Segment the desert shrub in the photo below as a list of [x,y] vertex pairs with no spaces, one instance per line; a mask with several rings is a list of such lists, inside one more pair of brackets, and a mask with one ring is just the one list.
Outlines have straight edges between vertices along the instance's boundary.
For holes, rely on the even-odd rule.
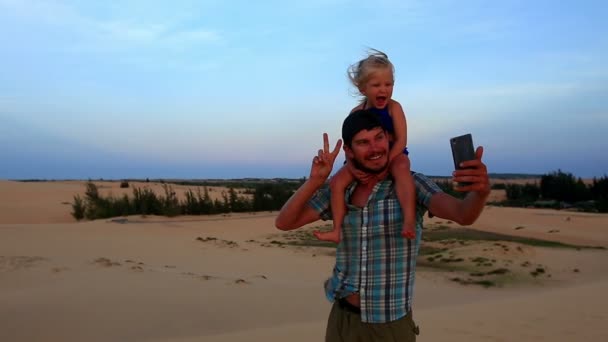
[[230,211],[235,212],[242,212],[251,211],[252,207],[251,201],[247,200],[247,198],[238,195],[234,188],[231,187],[229,190],[228,197]]
[[[199,201],[197,196],[195,195],[196,194],[189,189],[188,190],[185,194],[186,198],[184,203],[182,205],[182,212],[187,215],[200,215],[201,213],[201,209],[199,205]],[[199,191],[200,193],[200,188]]]
[[171,186],[167,184],[163,184],[164,195],[161,199],[161,209],[160,214],[171,217],[181,214],[181,207],[178,199],[175,192]]
[[129,183],[126,181],[122,181],[120,184],[120,188],[129,188]]
[[146,215],[159,215],[161,212],[161,202],[154,192],[149,188],[146,187],[142,189],[138,188],[133,188],[133,206],[134,210],[137,214]]
[[599,179],[594,178],[592,184],[590,188],[591,193],[594,199],[599,199],[604,198],[608,199],[608,176],[605,176]]
[[96,201],[100,198],[97,186],[93,183],[93,182],[89,181],[85,184],[86,188],[85,193],[85,198],[90,201]]
[[595,202],[597,211],[603,213],[608,213],[608,198],[603,198],[596,201]]
[[572,174],[560,170],[541,176],[541,194],[544,199],[551,199],[568,202],[575,202],[584,201],[592,199],[590,190],[583,182],[580,178],[576,179]]
[[256,187],[253,196],[252,209],[255,211],[268,211],[280,209],[283,205],[291,196],[300,184],[286,183],[277,183],[275,184],[261,184]]
[[74,201],[72,204],[72,213],[71,213],[74,218],[79,221],[85,217],[86,207],[85,202],[79,195],[75,195],[77,196],[74,196]]
[[511,201],[526,203],[535,201],[539,198],[540,194],[540,188],[535,184],[527,184],[523,185],[515,184],[507,184],[505,187],[507,199]]

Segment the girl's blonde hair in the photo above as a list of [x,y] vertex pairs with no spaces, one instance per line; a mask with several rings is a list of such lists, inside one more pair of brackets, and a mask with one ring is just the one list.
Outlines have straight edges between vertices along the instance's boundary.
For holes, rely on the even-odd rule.
[[394,74],[394,67],[385,53],[375,49],[370,48],[367,53],[367,57],[350,66],[347,71],[348,76],[352,84],[359,90],[368,82],[375,70],[373,69],[384,68],[390,68],[392,74]]

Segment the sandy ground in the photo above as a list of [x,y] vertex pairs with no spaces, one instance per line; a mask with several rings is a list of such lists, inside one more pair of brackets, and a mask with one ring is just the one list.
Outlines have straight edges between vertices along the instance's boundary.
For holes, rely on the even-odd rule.
[[[263,213],[205,217],[129,217],[125,223],[103,220],[76,223],[70,218],[68,202],[85,187],[79,182],[19,183],[0,181],[0,341],[322,341],[330,303],[325,300],[321,286],[334,264],[330,248],[288,246],[276,241],[284,241],[291,235],[273,228],[275,213]],[[510,242],[485,242],[454,247],[450,253],[466,259],[483,254],[497,260],[495,266],[510,267],[513,276],[501,286],[488,288],[449,281],[455,273],[421,266],[417,275],[414,316],[421,329],[420,341],[608,341],[608,295],[608,250],[601,249],[537,247]],[[482,230],[588,246],[608,246],[608,215],[586,214],[558,211],[488,207],[473,227]],[[457,226],[443,219],[426,220],[429,226]],[[533,277],[525,273],[542,265],[543,275]]]

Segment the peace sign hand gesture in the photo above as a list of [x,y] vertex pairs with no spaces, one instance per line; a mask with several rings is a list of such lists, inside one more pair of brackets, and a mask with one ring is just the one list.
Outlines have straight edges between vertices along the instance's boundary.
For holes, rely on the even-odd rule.
[[329,152],[329,141],[328,134],[324,132],[323,137],[323,149],[318,149],[318,155],[313,158],[310,175],[310,179],[315,179],[323,183],[328,178],[332,171],[334,162],[339,152],[342,145],[342,141],[340,138],[337,142],[333,151]]

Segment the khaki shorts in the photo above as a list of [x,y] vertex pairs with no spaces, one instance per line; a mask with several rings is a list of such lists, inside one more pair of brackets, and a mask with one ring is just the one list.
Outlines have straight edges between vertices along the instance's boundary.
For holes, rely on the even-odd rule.
[[361,322],[360,314],[353,312],[336,301],[333,305],[328,320],[325,342],[389,342],[412,342],[416,341],[416,337],[419,333],[418,327],[413,320],[413,313],[411,312],[406,316],[398,320],[386,323],[365,323]]

